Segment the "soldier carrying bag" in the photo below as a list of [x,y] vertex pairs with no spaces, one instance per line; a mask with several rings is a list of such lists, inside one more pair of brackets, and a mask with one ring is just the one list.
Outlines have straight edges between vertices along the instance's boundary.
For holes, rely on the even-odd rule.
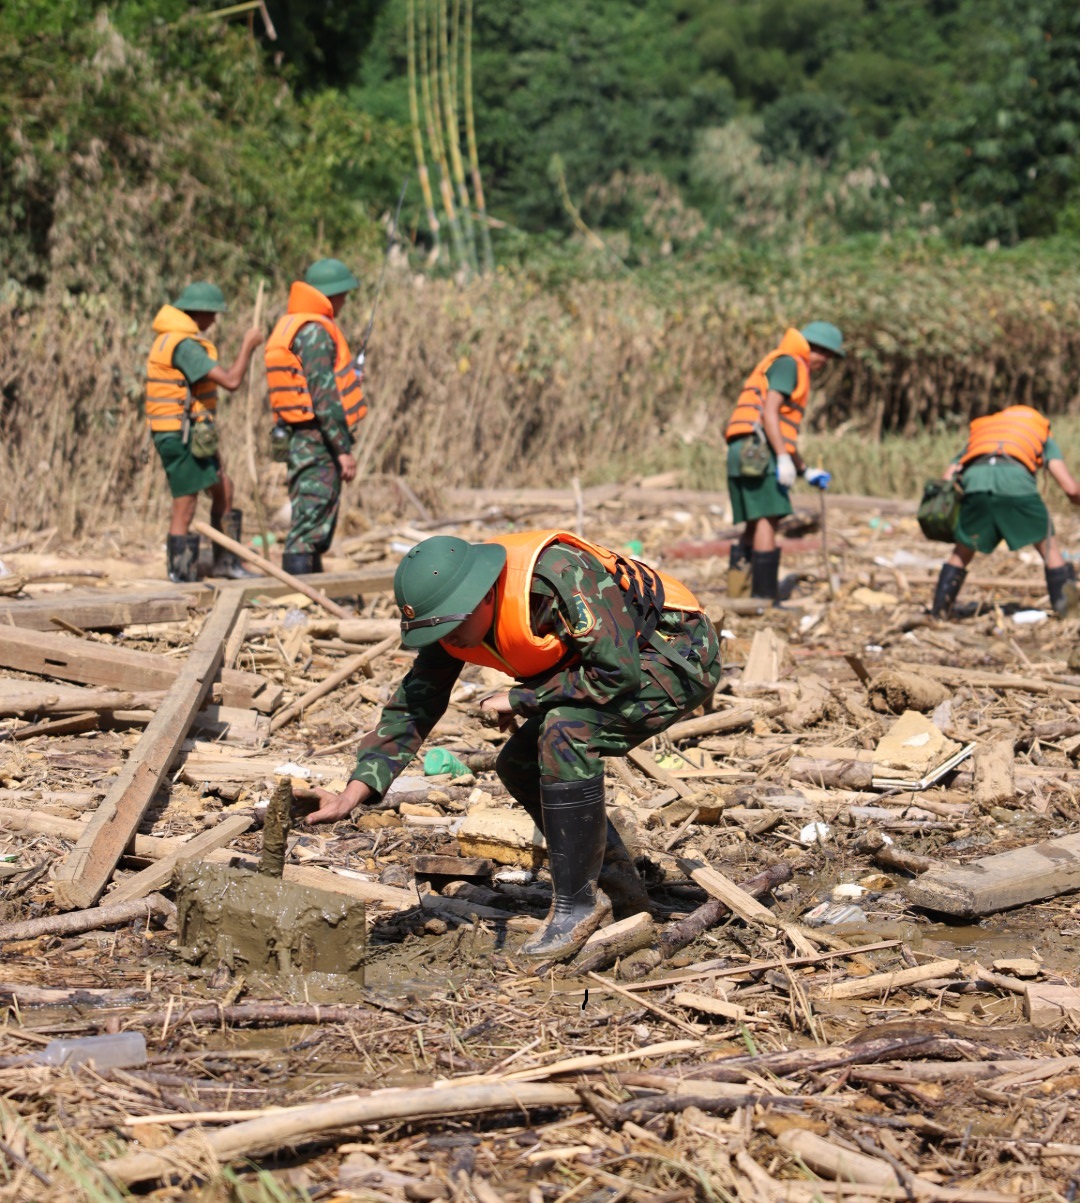
[[918,521],[923,534],[928,540],[947,543],[955,542],[955,531],[959,515],[963,491],[958,479],[954,478],[950,480],[932,479],[926,482],[917,515]]

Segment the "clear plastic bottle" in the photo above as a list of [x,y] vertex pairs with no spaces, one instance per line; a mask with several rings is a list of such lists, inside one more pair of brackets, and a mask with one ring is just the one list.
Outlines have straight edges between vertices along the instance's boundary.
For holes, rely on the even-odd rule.
[[127,1031],[90,1037],[53,1040],[31,1059],[34,1064],[71,1065],[93,1062],[96,1068],[130,1068],[144,1065],[148,1059],[144,1035],[140,1032]]

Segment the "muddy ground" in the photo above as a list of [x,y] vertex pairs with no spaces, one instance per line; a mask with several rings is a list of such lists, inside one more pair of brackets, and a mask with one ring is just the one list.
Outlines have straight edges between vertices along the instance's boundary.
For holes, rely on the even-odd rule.
[[[653,905],[648,941],[589,972],[526,963],[517,950],[548,905],[547,871],[489,765],[501,738],[473,704],[495,680],[470,666],[429,746],[449,748],[470,771],[425,776],[419,757],[385,804],[326,828],[293,824],[286,869],[341,891],[371,892],[364,977],[263,965],[211,948],[202,966],[180,956],[176,877],[138,917],[82,932],[13,937],[9,924],[59,915],[51,879],[139,740],[148,720],[96,715],[71,734],[21,730],[58,716],[43,709],[0,718],[0,1100],[0,1199],[115,1198],[129,1190],[162,1198],[319,1198],[561,1201],[892,1199],[1028,1200],[1076,1197],[1079,1169],[1078,984],[1079,896],[1067,884],[987,915],[950,915],[912,901],[912,882],[949,866],[1050,842],[1079,831],[1079,616],[1024,621],[1016,611],[1046,611],[1042,569],[1034,552],[979,557],[960,601],[984,612],[936,623],[924,613],[944,547],[924,542],[904,505],[832,500],[826,562],[816,514],[795,523],[783,557],[784,608],[758,613],[725,597],[727,522],[713,497],[654,488],[580,497],[584,534],[616,548],[630,542],[696,589],[721,630],[725,673],[711,713],[731,712],[733,725],[644,747],[650,762],[608,762],[609,803],[647,882]],[[239,816],[252,822],[226,849],[259,857],[265,809],[278,779],[333,785],[351,773],[354,745],[411,660],[389,646],[371,664],[267,735],[268,715],[226,740],[189,739],[139,828],[144,835],[176,840]],[[374,630],[345,640],[330,615],[299,594],[251,603],[234,665],[283,687],[276,713],[386,634],[395,609],[387,592],[350,602]],[[402,497],[377,492],[368,510],[350,514],[325,571],[390,570],[409,544],[436,529],[480,540],[493,530],[578,522],[571,498],[461,495],[436,512],[459,516],[441,527]],[[91,589],[164,587],[158,540],[119,533],[70,547],[27,545],[0,533],[0,561],[25,582],[21,598],[67,599]],[[924,790],[875,788],[881,741],[901,719],[875,685],[891,669],[934,687],[920,721],[968,756]],[[110,1069],[26,1064],[48,1041],[132,1030],[145,1035],[147,1063]],[[751,910],[733,898],[713,926],[669,956],[668,933],[710,899],[700,865],[737,884],[773,868],[783,880]],[[186,660],[207,615],[105,631],[55,626],[69,637]],[[416,876],[422,857],[479,855],[465,831],[497,811],[508,839],[470,876]],[[1076,521],[1057,513],[1058,537],[1078,556]],[[115,884],[156,863],[149,855],[123,860]],[[50,676],[2,667],[3,682],[51,682]]]

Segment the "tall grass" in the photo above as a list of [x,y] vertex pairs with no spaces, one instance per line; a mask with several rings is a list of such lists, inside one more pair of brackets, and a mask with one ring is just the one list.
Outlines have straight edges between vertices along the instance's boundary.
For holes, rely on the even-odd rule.
[[[746,373],[791,322],[842,313],[851,356],[817,387],[805,431],[807,457],[820,457],[848,490],[915,493],[917,481],[946,462],[968,421],[993,401],[1029,403],[1058,416],[1075,404],[1079,331],[1068,279],[994,278],[965,259],[946,275],[914,265],[911,282],[891,299],[870,283],[863,314],[853,269],[819,283],[805,271],[750,288],[700,275],[663,287],[659,279],[573,280],[546,289],[530,276],[503,272],[460,289],[450,282],[391,272],[367,362],[368,415],[359,430],[360,483],[346,489],[347,504],[375,473],[400,473],[416,487],[533,485],[614,479],[645,463],[651,469],[681,467],[689,484],[721,484],[721,431]],[[35,529],[56,525],[64,536],[115,526],[160,528],[169,505],[164,477],[143,431],[142,390],[152,311],[125,314],[100,295],[18,294],[0,306],[0,497],[8,498],[8,528]],[[222,406],[222,445],[228,470],[241,482],[245,407],[240,400]],[[221,329],[213,333],[223,359],[233,358],[250,311],[252,296],[235,295]],[[265,501],[270,511],[284,500],[282,468],[267,460],[264,418],[256,440]],[[340,318],[350,342],[358,346],[370,309],[367,296],[355,293]],[[284,309],[283,282],[273,287],[268,326]]]

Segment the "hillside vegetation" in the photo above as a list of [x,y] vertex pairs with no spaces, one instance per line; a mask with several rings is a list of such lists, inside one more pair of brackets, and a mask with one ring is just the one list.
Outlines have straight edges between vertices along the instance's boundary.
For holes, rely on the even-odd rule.
[[[76,1],[0,9],[0,488],[20,524],[86,531],[155,501],[161,485],[142,430],[140,394],[152,312],[192,277],[218,280],[232,305],[215,336],[229,358],[250,318],[259,280],[266,283],[265,329],[284,307],[287,283],[317,254],[345,257],[365,279],[343,316],[350,339],[362,339],[401,181],[412,176],[368,360],[370,413],[362,429],[365,470],[461,484],[595,480],[639,468],[683,467],[699,484],[712,481],[721,458],[720,430],[742,378],[786,325],[826,316],[844,328],[850,355],[815,395],[810,429],[867,438],[959,430],[988,404],[1021,399],[1056,415],[1075,407],[1079,384],[1077,199],[1076,124],[1076,10],[1060,4],[995,4],[745,0],[730,6],[608,2],[591,10],[478,3],[473,16],[476,125],[498,268],[482,277],[456,268],[444,215],[435,237],[424,219],[407,113],[402,0],[346,6],[268,4],[280,39],[169,0],[132,0],[92,13]],[[246,407],[241,393],[227,409],[227,462],[240,478]],[[263,421],[256,448],[273,497],[281,488],[264,456]],[[259,372],[253,406],[264,404]]]

